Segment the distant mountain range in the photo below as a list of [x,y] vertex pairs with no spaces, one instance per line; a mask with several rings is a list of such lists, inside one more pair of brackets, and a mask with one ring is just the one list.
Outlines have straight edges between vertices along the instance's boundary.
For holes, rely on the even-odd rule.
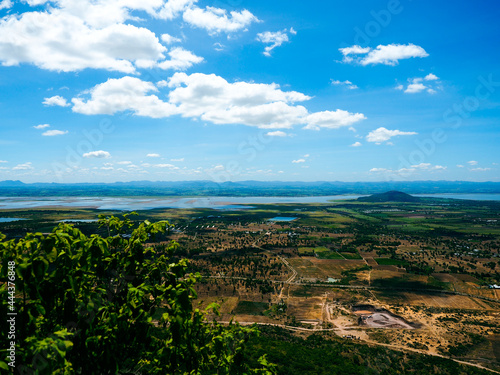
[[106,183],[28,183],[9,180],[0,182],[0,196],[309,196],[351,194],[363,195],[381,193],[393,190],[410,194],[459,193],[500,193],[500,182],[435,181],[407,181],[369,182],[321,182],[249,181],[217,183],[212,181],[141,181]]

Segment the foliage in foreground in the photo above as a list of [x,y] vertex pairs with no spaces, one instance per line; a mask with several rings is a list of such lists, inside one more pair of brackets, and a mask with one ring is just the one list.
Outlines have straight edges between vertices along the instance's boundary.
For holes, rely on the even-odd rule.
[[[0,288],[1,316],[6,317],[9,306],[14,306],[16,312],[15,339],[16,343],[15,366],[18,373],[37,374],[113,374],[117,373],[150,374],[273,374],[272,366],[262,356],[253,370],[245,362],[242,354],[245,343],[257,331],[234,324],[224,327],[214,322],[208,322],[204,312],[192,308],[192,299],[197,298],[193,287],[200,275],[187,274],[187,260],[172,261],[170,257],[178,244],[171,243],[153,248],[144,245],[168,229],[168,222],[151,223],[146,221],[132,230],[134,224],[125,214],[124,219],[100,217],[99,224],[107,228],[109,235],[105,238],[95,234],[88,237],[71,225],[61,223],[49,234],[29,233],[23,239],[6,241],[0,232],[1,284]],[[7,350],[10,340],[3,334],[0,340],[1,349],[0,368],[8,369]],[[8,276],[12,276],[15,271],[15,303],[8,304]],[[0,327],[6,333],[9,327],[3,318]]]

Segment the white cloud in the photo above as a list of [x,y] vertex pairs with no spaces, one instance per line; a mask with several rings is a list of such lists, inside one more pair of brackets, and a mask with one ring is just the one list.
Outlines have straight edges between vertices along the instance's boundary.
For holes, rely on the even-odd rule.
[[157,64],[157,67],[161,69],[185,70],[191,67],[192,65],[200,63],[204,60],[202,57],[197,56],[191,52],[180,47],[171,50],[168,54],[170,56],[170,60],[166,60],[161,62]]
[[110,158],[111,156],[109,152],[101,150],[97,151],[94,151],[86,153],[83,154],[83,157],[86,158]]
[[[343,55],[343,62],[349,63],[354,62],[364,66],[369,65],[383,64],[386,65],[394,66],[398,64],[399,60],[417,57],[427,57],[428,53],[421,47],[410,43],[406,45],[397,44],[381,45],[377,46],[374,50],[369,47],[363,48],[357,45],[345,48],[340,48],[339,50]],[[363,55],[362,57],[358,55]]]
[[9,161],[1,160],[0,159],[0,163],[6,163]]
[[152,165],[152,167],[159,168],[165,168],[173,170],[175,170],[179,169],[179,168],[171,164],[154,164],[156,165]]
[[435,75],[432,73],[430,73],[423,78],[427,81],[438,80],[439,78]]
[[170,161],[175,162],[182,162],[186,159],[184,158],[172,158],[174,159],[170,159]]
[[174,105],[161,101],[156,95],[146,95],[146,93],[159,91],[152,83],[143,81],[137,78],[127,76],[119,79],[109,79],[104,83],[97,85],[89,91],[90,97],[86,101],[80,97],[72,98],[74,112],[90,115],[91,114],[113,114],[117,112],[129,110],[133,111],[136,115],[156,118],[167,117],[177,112]]
[[462,165],[458,164],[457,167],[460,168],[464,168],[464,165]]
[[34,126],[33,127],[33,128],[38,129],[43,129],[48,128],[51,126],[48,124],[42,124]]
[[169,87],[168,101],[163,101],[155,95],[149,95],[150,92],[158,92],[158,88],[150,82],[146,82],[134,77],[125,77],[118,79],[111,79],[90,89],[81,96],[72,99],[74,112],[85,114],[113,114],[117,112],[131,110],[135,115],[157,118],[162,118],[180,114],[184,117],[197,118],[217,124],[239,124],[269,129],[290,128],[296,125],[306,125],[307,129],[336,128],[350,125],[365,118],[364,114],[355,114],[342,110],[318,112],[310,114],[305,107],[294,103],[308,101],[311,97],[295,91],[284,91],[276,84],[264,84],[241,82],[229,83],[223,78],[214,74],[195,73],[190,75],[183,73],[176,73],[167,81],[161,81],[156,84],[161,88]]
[[169,34],[165,34],[167,33],[161,35],[161,39],[164,43],[169,44],[171,44],[181,42],[181,39],[176,37],[174,37]]
[[473,171],[478,171],[482,172],[483,171],[488,171],[492,169],[490,168],[483,168],[479,167],[477,168],[472,168],[468,170]]
[[469,161],[466,163],[472,166],[477,165],[478,163],[477,161],[472,160],[470,161]]
[[218,42],[217,42],[213,44],[215,50],[219,52],[224,50],[225,48],[226,47],[222,44]]
[[289,30],[289,31],[292,35],[296,35],[297,33],[297,32],[292,26]]
[[205,29],[211,34],[216,34],[222,32],[234,32],[244,29],[253,22],[259,22],[258,18],[254,16],[250,11],[244,10],[240,12],[235,11],[231,11],[228,17],[227,10],[208,6],[204,9],[196,7],[190,7],[185,10],[183,14],[183,20],[193,26]]
[[440,165],[433,165],[429,163],[421,163],[417,165],[412,165],[411,168],[422,170],[432,171],[437,170],[444,170],[448,168]]
[[447,167],[439,165],[433,165],[429,163],[421,163],[417,165],[413,165],[409,168],[402,168],[395,170],[384,168],[374,168],[370,169],[369,173],[382,173],[393,176],[393,177],[409,175],[410,174],[422,172],[430,172],[443,171],[447,169]]
[[344,85],[348,88],[352,90],[353,89],[358,89],[358,86],[352,83],[351,81],[347,80],[343,81],[337,80],[331,80],[331,84],[334,85]]
[[344,55],[343,60],[343,62],[348,63],[353,62],[354,58],[349,55],[358,55],[367,54],[371,49],[370,47],[366,47],[364,48],[358,45],[355,45],[350,47],[340,48],[339,51]]
[[169,0],[157,11],[156,16],[161,19],[170,20],[175,18],[178,16],[189,7],[193,5],[197,0]]
[[274,132],[270,132],[266,133],[267,136],[276,137],[286,137],[287,135],[288,134],[282,131],[272,131]]
[[66,99],[58,95],[55,96],[47,98],[44,98],[43,104],[47,106],[58,106],[65,107],[70,105],[71,104],[67,103]]
[[32,170],[34,169],[31,162],[26,162],[28,163],[20,164],[19,164],[12,168],[12,170]]
[[368,171],[372,173],[377,173],[390,171],[389,169],[383,168],[373,168]]
[[303,163],[307,160],[303,159],[296,159],[298,160],[293,160],[292,163],[297,163],[295,164],[302,163]]
[[409,84],[407,88],[404,92],[407,93],[417,93],[426,90],[427,87],[421,83],[411,83],[413,84]]
[[370,132],[366,137],[367,141],[370,142],[374,142],[378,144],[387,141],[391,138],[395,136],[406,135],[415,135],[418,133],[414,132],[405,132],[398,130],[389,130],[384,127],[381,127],[377,129]]
[[346,126],[350,126],[355,123],[362,120],[367,119],[364,115],[360,113],[351,113],[347,111],[338,109],[335,111],[328,111],[318,112],[308,115],[306,118],[307,125],[303,128],[306,129],[319,130],[320,128],[324,128],[335,129]]
[[[67,72],[83,70],[87,68],[113,70],[128,73],[135,72],[134,63],[140,61],[143,65],[146,61],[152,64],[164,59],[165,48],[151,30],[127,24],[113,23],[129,18],[126,14],[119,13],[88,14],[99,9],[91,6],[86,12],[85,5],[89,5],[90,1],[72,2],[66,1],[63,8],[52,8],[46,12],[27,12],[20,15],[10,15],[0,20],[0,60],[5,67],[25,63],[33,64],[42,69]],[[126,13],[126,7],[121,8]],[[9,37],[16,34],[16,38]]]
[[302,157],[306,158],[310,157],[310,154],[306,154]]
[[133,163],[130,161],[119,161],[121,162],[117,162],[117,164],[122,165],[129,165]]
[[161,156],[160,154],[156,153],[150,153],[146,155],[146,157],[157,158]]
[[49,130],[42,133],[42,136],[54,136],[63,135],[68,133],[68,131],[54,130]]
[[353,147],[359,147],[363,145],[358,141],[354,143],[350,146]]
[[[426,76],[422,78],[418,77],[416,78],[408,79],[409,83],[407,87],[404,91],[404,93],[411,94],[419,93],[425,91],[426,91],[430,94],[434,94],[438,92],[436,90],[437,88],[441,89],[441,86],[439,86],[438,82],[432,82],[438,80],[438,77],[431,73]],[[398,90],[403,90],[404,86],[400,84],[395,88]]]
[[12,3],[11,0],[2,0],[0,3],[0,10],[3,9],[7,9],[11,7],[12,7]]
[[284,42],[288,42],[289,40],[286,29],[282,31],[273,32],[267,31],[262,33],[258,33],[256,40],[266,44],[271,44],[266,46],[263,54],[268,57],[271,56],[270,52],[275,48],[281,46]]
[[307,115],[307,111],[304,107],[291,105],[295,102],[309,100],[310,97],[294,91],[287,92],[280,90],[277,84],[260,84],[241,82],[229,83],[223,78],[213,74],[209,75],[196,73],[189,76],[183,73],[177,73],[169,80],[169,86],[174,89],[169,94],[170,103],[176,104],[179,112],[185,117],[199,117],[203,120],[218,124],[241,124],[263,128],[289,128],[298,123]]

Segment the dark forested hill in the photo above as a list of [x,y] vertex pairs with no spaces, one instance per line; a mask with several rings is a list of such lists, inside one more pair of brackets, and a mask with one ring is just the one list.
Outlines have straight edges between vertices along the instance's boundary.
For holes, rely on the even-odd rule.
[[370,196],[366,197],[361,197],[356,200],[364,202],[417,202],[421,201],[421,199],[405,193],[397,191],[389,191],[389,192],[374,194]]

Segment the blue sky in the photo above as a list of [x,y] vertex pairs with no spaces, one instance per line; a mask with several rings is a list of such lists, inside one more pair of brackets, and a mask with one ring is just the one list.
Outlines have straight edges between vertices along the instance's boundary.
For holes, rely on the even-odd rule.
[[210,1],[180,0],[0,0],[0,180],[17,179],[26,182],[104,182],[146,180],[212,180],[217,182],[248,180],[326,181],[445,180],[500,181],[500,48],[500,4],[493,1],[462,1],[448,2],[399,0],[381,1],[290,1],[254,2],[239,0]]

